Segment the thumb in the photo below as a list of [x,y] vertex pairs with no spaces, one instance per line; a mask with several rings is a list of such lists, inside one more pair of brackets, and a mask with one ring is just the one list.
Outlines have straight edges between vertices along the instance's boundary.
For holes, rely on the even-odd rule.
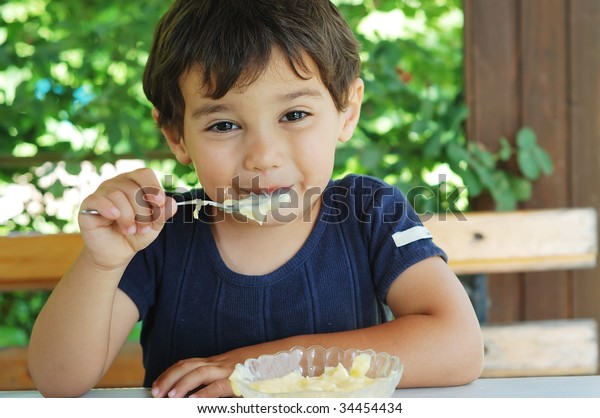
[[153,209],[153,213],[152,215],[154,219],[153,224],[155,227],[155,229],[162,229],[165,223],[175,215],[178,209],[176,201],[172,197],[164,196],[164,205],[156,205]]

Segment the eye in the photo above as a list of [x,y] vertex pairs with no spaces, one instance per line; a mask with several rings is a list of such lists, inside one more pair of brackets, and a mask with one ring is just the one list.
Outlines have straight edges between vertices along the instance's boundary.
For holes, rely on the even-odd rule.
[[236,129],[239,129],[239,126],[232,122],[226,121],[222,121],[209,126],[207,130],[210,131],[221,133],[225,133]]
[[302,111],[292,111],[285,114],[282,119],[283,119],[290,122],[301,120],[309,116],[309,113]]

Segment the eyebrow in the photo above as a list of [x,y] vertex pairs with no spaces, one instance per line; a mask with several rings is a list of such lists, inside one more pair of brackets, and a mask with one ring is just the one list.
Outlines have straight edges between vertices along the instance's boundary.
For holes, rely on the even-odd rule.
[[[199,119],[204,116],[214,113],[225,112],[231,110],[231,108],[224,104],[212,104],[208,103],[200,106],[192,112],[191,118],[195,120]],[[311,89],[304,89],[278,96],[277,100],[282,103],[289,102],[302,97],[322,97],[322,93],[317,90]]]
[[278,101],[283,102],[287,102],[292,101],[298,98],[305,97],[322,97],[322,93],[317,90],[307,88],[300,90],[282,95],[278,97]]
[[230,108],[223,104],[204,104],[199,107],[193,111],[191,115],[192,119],[199,119],[204,116],[209,114],[223,112],[230,110]]

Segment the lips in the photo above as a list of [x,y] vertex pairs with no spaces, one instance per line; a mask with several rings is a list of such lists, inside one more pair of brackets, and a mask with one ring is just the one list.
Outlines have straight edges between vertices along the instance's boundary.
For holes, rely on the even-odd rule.
[[240,189],[240,194],[245,194],[249,195],[253,194],[258,195],[264,194],[277,196],[278,195],[288,193],[292,188],[292,186],[271,186],[273,187],[262,188]]

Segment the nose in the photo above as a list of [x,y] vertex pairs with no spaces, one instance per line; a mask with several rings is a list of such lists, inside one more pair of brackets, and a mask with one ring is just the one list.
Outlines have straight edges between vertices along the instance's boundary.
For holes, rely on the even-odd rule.
[[244,164],[246,169],[252,171],[267,171],[267,170],[280,167],[283,163],[285,156],[285,149],[284,140],[273,135],[267,132],[260,132],[247,136],[245,157]]

